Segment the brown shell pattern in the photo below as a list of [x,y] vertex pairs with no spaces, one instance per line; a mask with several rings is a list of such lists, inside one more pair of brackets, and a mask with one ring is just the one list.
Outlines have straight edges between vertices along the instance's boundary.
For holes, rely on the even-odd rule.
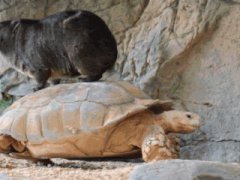
[[22,98],[13,103],[3,114],[0,118],[0,134],[8,134],[18,140],[27,141],[34,143],[38,143],[44,141],[54,141],[64,137],[76,135],[80,134],[83,131],[96,131],[100,128],[120,121],[129,116],[144,110],[151,106],[162,104],[159,100],[152,100],[140,90],[129,83],[125,82],[94,82],[92,83],[86,83],[64,84],[47,88]]

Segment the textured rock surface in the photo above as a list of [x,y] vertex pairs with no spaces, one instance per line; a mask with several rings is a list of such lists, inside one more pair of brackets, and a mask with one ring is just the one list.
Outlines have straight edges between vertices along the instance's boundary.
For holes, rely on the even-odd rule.
[[218,1],[191,1],[185,0],[183,1],[169,0],[167,1],[150,1],[146,7],[144,12],[134,27],[126,32],[126,35],[119,49],[122,62],[118,68],[121,70],[121,77],[125,80],[130,80],[154,97],[158,97],[164,93],[167,93],[163,90],[167,88],[167,92],[174,81],[173,77],[171,75],[175,72],[175,68],[168,68],[167,65],[176,59],[181,57],[183,53],[186,53],[193,44],[198,42],[201,36],[202,36],[214,27],[217,20],[223,12],[224,6]]
[[[119,55],[117,63],[113,71],[104,76],[108,79],[118,79],[129,80],[153,97],[168,98],[175,100],[178,107],[200,114],[203,118],[203,124],[202,129],[193,135],[183,137],[182,146],[182,158],[229,161],[240,161],[240,128],[239,114],[240,104],[238,100],[240,96],[239,71],[240,66],[239,61],[240,35],[239,30],[240,22],[238,16],[240,8],[240,1],[234,0],[144,0],[103,0],[99,1],[91,0],[85,0],[81,1],[75,0],[64,1],[44,0],[40,1],[34,0],[10,0],[8,1],[0,1],[0,19],[4,20],[18,17],[27,18],[40,18],[58,11],[68,9],[86,9],[94,11],[106,21],[116,37],[118,42]],[[9,89],[8,93],[18,95],[31,92],[32,83],[30,87],[28,81],[19,75],[13,74],[8,81],[4,81],[4,76],[0,77],[1,88]],[[9,82],[14,84],[13,88],[9,87]],[[18,82],[25,82],[18,87]],[[1,67],[1,72],[7,69]],[[26,88],[23,92],[22,86]]]
[[240,55],[239,51],[240,45],[240,34],[239,30],[240,22],[236,15],[240,10],[240,5],[231,6],[231,8],[228,15],[219,21],[219,28],[211,36],[209,35],[194,47],[186,58],[184,63],[182,64],[185,68],[183,73],[181,73],[181,79],[179,82],[179,89],[176,95],[184,107],[190,111],[195,111],[202,115],[203,121],[202,131],[194,135],[194,143],[189,136],[185,138],[184,147],[182,151],[183,156],[187,158],[190,157],[196,159],[231,161],[239,162],[240,158],[240,130],[239,132],[240,122],[239,118],[240,112],[240,105],[239,100],[240,94],[239,71],[240,65],[239,61]]
[[240,164],[227,164],[216,162],[204,161],[174,160],[167,160],[165,161],[160,161],[155,163],[147,164],[135,167],[133,171],[130,175],[130,180],[157,180],[161,179],[166,180],[174,180],[172,179],[181,180],[235,180],[240,179]]

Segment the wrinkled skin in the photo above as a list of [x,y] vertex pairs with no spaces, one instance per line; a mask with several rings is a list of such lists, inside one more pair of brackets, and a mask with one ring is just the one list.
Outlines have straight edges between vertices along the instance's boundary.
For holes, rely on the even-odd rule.
[[11,67],[24,74],[35,79],[38,83],[37,89],[43,88],[49,78],[56,79],[65,76],[77,76],[81,75],[83,81],[95,81],[101,78],[103,72],[112,67],[116,60],[117,56],[117,47],[115,39],[107,26],[101,18],[87,11],[66,11],[45,18],[41,20],[32,20],[24,19],[1,22],[0,25],[0,60],[9,63]]

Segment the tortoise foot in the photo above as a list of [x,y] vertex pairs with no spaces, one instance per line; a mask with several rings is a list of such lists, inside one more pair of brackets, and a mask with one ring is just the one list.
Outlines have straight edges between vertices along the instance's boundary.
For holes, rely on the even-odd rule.
[[171,139],[165,134],[161,127],[156,126],[152,126],[147,135],[146,135],[142,145],[142,154],[144,161],[148,162],[153,161],[168,159],[175,159],[179,157],[179,145],[176,139],[172,137],[171,138]]
[[170,146],[171,148],[172,146],[179,155],[180,147],[180,140],[179,136],[178,136],[175,134],[169,133],[171,134],[167,134],[168,139],[169,139]]

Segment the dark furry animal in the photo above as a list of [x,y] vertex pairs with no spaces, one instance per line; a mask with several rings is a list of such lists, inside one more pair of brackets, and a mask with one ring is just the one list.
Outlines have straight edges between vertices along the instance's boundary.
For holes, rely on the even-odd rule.
[[87,11],[65,11],[47,17],[41,20],[33,20],[25,19],[6,21],[0,23],[0,59],[7,61],[14,69],[31,77],[36,79],[38,83],[38,90],[44,87],[49,77],[53,79],[60,76],[73,76],[84,75],[83,81],[95,81],[101,78],[103,72],[112,67],[116,60],[117,56],[117,47],[115,39],[104,21],[96,15]]

